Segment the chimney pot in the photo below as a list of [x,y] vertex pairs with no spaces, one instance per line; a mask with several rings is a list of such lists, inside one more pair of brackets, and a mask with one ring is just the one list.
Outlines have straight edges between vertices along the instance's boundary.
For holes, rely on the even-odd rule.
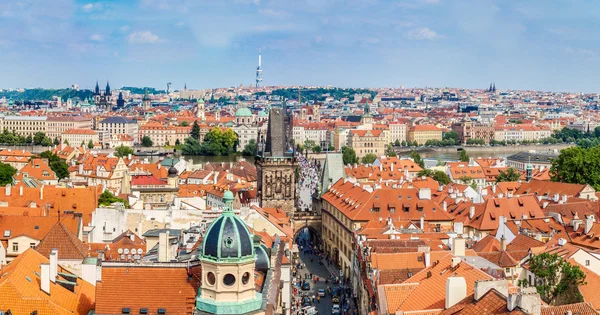
[[41,290],[47,294],[50,295],[50,264],[46,263],[42,263],[41,266],[41,272],[40,276],[41,280],[40,282]]

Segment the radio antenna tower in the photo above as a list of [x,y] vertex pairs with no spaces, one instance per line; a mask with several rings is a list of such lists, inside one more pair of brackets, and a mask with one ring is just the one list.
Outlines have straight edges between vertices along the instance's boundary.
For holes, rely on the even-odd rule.
[[256,87],[259,87],[263,79],[262,78],[261,60],[261,52],[259,48],[258,62],[258,66],[256,72]]

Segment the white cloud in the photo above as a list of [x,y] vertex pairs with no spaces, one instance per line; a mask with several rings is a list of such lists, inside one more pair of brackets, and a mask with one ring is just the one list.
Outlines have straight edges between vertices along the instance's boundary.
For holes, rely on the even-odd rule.
[[431,40],[442,37],[434,31],[430,29],[427,27],[422,27],[424,28],[419,28],[410,30],[407,34],[407,35],[409,39],[422,40]]
[[279,18],[283,18],[288,16],[288,13],[284,11],[269,9],[261,9],[257,11],[262,15]]
[[156,43],[160,40],[158,36],[149,31],[138,31],[131,33],[127,38],[128,42],[131,43],[139,44],[150,43]]
[[99,9],[103,6],[99,3],[93,4],[95,3],[87,3],[82,7],[83,11],[88,12],[90,12],[94,10]]
[[89,39],[93,41],[102,41],[104,40],[104,36],[99,34],[94,34],[90,36]]
[[123,32],[124,32],[128,31],[130,27],[128,25],[124,25],[120,27],[119,30]]

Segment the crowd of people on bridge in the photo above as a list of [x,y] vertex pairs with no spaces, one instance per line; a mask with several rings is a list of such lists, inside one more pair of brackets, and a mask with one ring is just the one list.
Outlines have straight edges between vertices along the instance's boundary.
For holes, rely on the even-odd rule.
[[[314,264],[316,259],[317,263],[326,267],[330,276],[322,279],[318,276],[313,274],[301,260],[296,260],[292,268],[292,276],[294,280],[294,285],[292,294],[293,298],[291,309],[291,315],[312,315],[307,309],[320,304],[322,299],[331,299],[332,305],[339,305],[340,315],[358,315],[357,309],[353,305],[353,301],[350,287],[345,279],[341,280],[335,273],[330,270],[334,269],[331,261],[319,247],[314,245],[310,239],[299,237],[296,240],[299,251],[303,257],[304,262],[310,259],[311,264]],[[320,295],[315,285],[320,283],[325,283],[326,287]]]
[[[312,194],[316,193],[317,191],[319,180],[319,176],[318,172],[319,168],[315,161],[310,161],[303,156],[298,154],[297,160],[300,171],[299,176],[299,181],[300,193],[298,196],[298,209],[301,211],[311,211],[312,206],[310,203],[310,198],[312,198]],[[302,191],[303,187],[309,191],[308,200],[303,200]]]

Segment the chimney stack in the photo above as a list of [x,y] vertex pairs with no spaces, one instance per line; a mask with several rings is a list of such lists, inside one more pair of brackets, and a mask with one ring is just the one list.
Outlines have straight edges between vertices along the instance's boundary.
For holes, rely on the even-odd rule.
[[447,202],[445,199],[442,204],[444,212],[445,211],[447,211]]
[[474,206],[470,206],[469,213],[469,218],[471,218],[471,220],[474,216],[475,212],[475,208]]
[[474,291],[474,298],[476,302],[482,297],[489,291],[492,289],[496,290],[504,296],[508,296],[508,281],[505,279],[501,280],[480,280],[475,282]]
[[455,256],[465,256],[465,239],[455,237],[455,238],[452,239],[452,255]]
[[81,267],[82,279],[87,282],[93,285],[94,286],[96,286],[96,282],[98,281],[98,271],[99,271],[97,267],[98,263],[98,258],[88,257],[84,259],[84,260]]
[[424,256],[425,268],[427,268],[431,266],[431,258],[430,253],[431,252],[427,251],[425,253],[424,251]]
[[424,230],[424,218],[425,217],[421,216],[420,221],[420,228],[423,232]]
[[506,239],[504,235],[502,235],[500,242],[501,251],[506,251]]
[[169,239],[169,233],[168,231],[159,234],[158,255],[158,262],[168,262],[169,258],[168,259]]
[[518,293],[510,294],[507,299],[507,307],[509,311],[512,311],[518,307],[526,313],[534,315],[540,315],[541,311],[541,306],[540,297],[537,292],[535,287],[526,287],[528,288],[519,287]]
[[24,196],[23,195],[24,188],[22,184],[19,188],[19,192],[20,196]]
[[446,281],[446,295],[445,308],[447,309],[455,305],[462,300],[467,296],[467,288],[465,279],[462,277],[449,277]]
[[41,280],[40,287],[41,285],[41,290],[47,294],[50,295],[50,264],[46,263],[42,263],[41,266],[41,274],[40,276]]
[[58,269],[58,249],[55,248],[51,250],[49,261],[50,259],[50,268],[49,270],[50,274],[50,278],[49,278],[53,283],[56,282]]
[[586,235],[589,233],[592,228],[594,224],[594,219],[592,218],[586,218],[584,223],[585,231],[584,231]]
[[40,200],[43,200],[43,196],[44,198],[43,193],[44,189],[44,185],[43,184],[40,188]]
[[5,188],[5,194],[6,196],[10,196],[11,194],[11,184],[7,184]]

